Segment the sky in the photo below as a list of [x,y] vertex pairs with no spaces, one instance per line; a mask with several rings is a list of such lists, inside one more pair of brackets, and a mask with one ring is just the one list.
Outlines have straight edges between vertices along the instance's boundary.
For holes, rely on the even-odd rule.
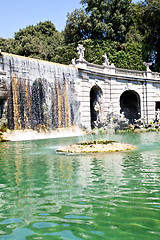
[[81,7],[80,0],[0,0],[0,37],[5,38],[12,38],[14,37],[14,33],[19,31],[19,29],[22,29],[30,25],[35,25],[41,21],[43,22],[48,20],[52,22],[55,26],[57,30],[62,31],[64,28],[66,21],[67,17],[67,13],[70,13],[76,9]]
[[[71,13],[72,12],[77,8],[79,8],[83,6],[80,4],[80,0],[0,0],[0,37],[5,38],[13,38],[15,33],[24,28],[30,25],[35,25],[41,21],[43,22],[48,20],[52,22],[55,26],[58,31],[62,31],[64,28],[67,18],[67,13]],[[135,3],[136,0],[134,0]]]

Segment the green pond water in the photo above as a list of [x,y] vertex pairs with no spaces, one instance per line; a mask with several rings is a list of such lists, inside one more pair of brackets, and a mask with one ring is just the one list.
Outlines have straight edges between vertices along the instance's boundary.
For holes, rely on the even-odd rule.
[[0,239],[8,240],[51,239],[77,240],[84,239],[98,240],[102,239],[113,240],[121,239],[126,240],[134,239],[139,240],[153,240],[160,239],[160,133],[152,133],[113,135],[104,137],[110,139],[133,144],[137,146],[136,150],[127,152],[98,154],[75,154],[68,155],[56,153],[56,147],[63,146],[75,142],[83,140],[83,138],[70,138],[41,140],[20,142],[12,142],[0,143]]

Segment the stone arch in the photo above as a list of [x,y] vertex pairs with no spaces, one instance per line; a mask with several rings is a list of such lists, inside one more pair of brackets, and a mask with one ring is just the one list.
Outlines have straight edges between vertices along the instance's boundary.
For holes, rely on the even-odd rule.
[[0,98],[0,120],[2,117],[4,112],[4,108],[6,101],[6,99],[2,98]]
[[124,113],[124,116],[128,119],[130,123],[135,123],[135,120],[139,119],[141,116],[140,95],[135,91],[131,90],[127,90],[121,94],[120,99],[120,113]]
[[91,127],[92,129],[96,127],[100,127],[101,122],[102,106],[102,97],[103,93],[101,89],[98,85],[95,85],[91,88],[90,93],[90,106],[91,122]]

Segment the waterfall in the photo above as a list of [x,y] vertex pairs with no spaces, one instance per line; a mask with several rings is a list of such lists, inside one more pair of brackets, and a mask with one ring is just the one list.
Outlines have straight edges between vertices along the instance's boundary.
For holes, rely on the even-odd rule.
[[48,129],[52,129],[64,127],[70,127],[74,125],[79,125],[79,102],[77,97],[78,95],[75,88],[75,84],[78,72],[77,68],[33,59],[7,54],[3,54],[3,60],[5,69],[4,70],[6,74],[6,83],[8,91],[7,108],[8,127],[15,130],[24,129],[36,129],[41,128]]

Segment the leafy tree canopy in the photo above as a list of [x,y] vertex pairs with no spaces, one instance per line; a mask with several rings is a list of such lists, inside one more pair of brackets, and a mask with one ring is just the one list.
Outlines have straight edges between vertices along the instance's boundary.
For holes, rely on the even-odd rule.
[[153,66],[155,70],[160,71],[160,1],[158,0],[145,0],[144,5],[143,3],[144,11],[144,23],[146,28],[145,37],[145,50],[147,54],[147,60],[153,62]]
[[63,33],[58,32],[55,27],[53,23],[49,21],[44,21],[46,22],[41,22],[39,23],[35,26],[29,26],[23,29],[19,30],[19,32],[15,33],[14,39],[6,39],[8,40],[2,39],[0,41],[0,46],[3,51],[9,52],[29,57],[32,57],[46,60],[51,61],[54,56],[55,56],[57,47],[58,47],[64,44],[64,40]]
[[[69,15],[68,16],[65,32],[69,38],[67,30],[71,28],[73,33],[80,32],[79,36],[82,39],[90,38],[91,39],[109,39],[118,41],[123,42],[128,29],[131,22],[131,0],[81,0],[82,6],[83,4],[84,10],[77,10]],[[75,41],[71,32],[70,38],[66,40],[68,40],[68,42]],[[80,28],[81,32],[77,30]]]
[[78,43],[83,43],[86,49],[85,56],[87,61],[101,64],[103,61],[102,55],[107,52],[110,62],[114,63],[117,67],[135,69],[140,70],[144,70],[143,61],[153,61],[153,66],[151,70],[160,71],[160,0],[145,0],[138,3],[134,3],[130,0],[81,0],[82,8],[80,9],[76,9],[71,13],[68,14],[64,32],[58,32],[52,22],[48,21],[38,23],[36,26],[29,26],[16,32],[13,39],[6,39],[0,38],[0,48],[4,51],[17,54],[61,63],[70,64],[71,59],[76,57],[76,50]]

